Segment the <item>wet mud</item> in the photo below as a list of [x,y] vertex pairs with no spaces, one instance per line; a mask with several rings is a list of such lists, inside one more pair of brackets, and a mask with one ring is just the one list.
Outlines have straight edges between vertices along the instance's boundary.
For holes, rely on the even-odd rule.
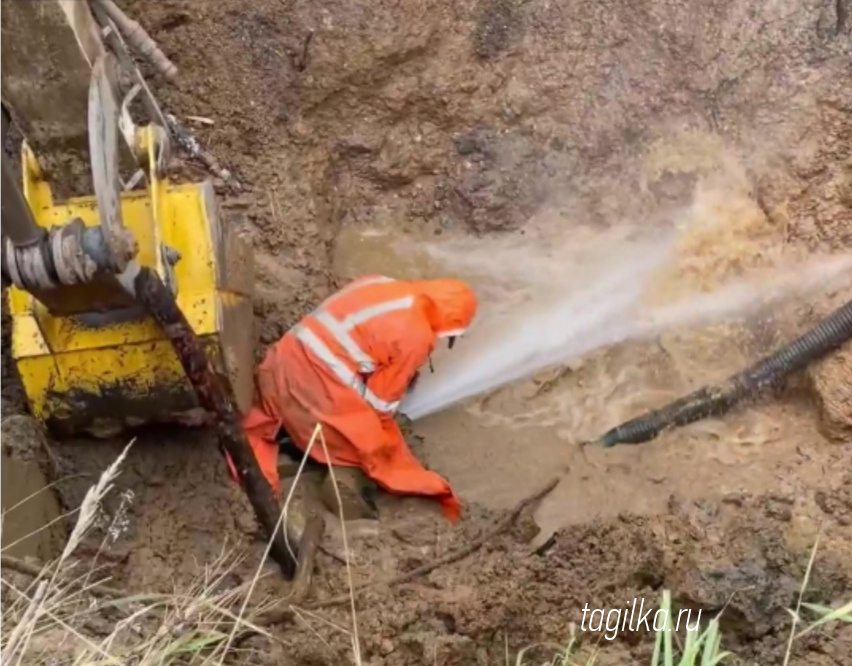
[[[373,662],[391,664],[422,663],[437,663],[502,663],[507,647],[510,653],[540,642],[567,644],[572,624],[583,625],[582,608],[625,608],[636,599],[655,604],[663,588],[673,589],[675,608],[701,610],[705,618],[724,610],[722,623],[729,648],[758,663],[775,663],[783,657],[789,623],[787,610],[797,597],[816,522],[828,519],[832,530],[839,530],[847,519],[822,513],[815,505],[815,497],[778,492],[756,497],[732,494],[719,503],[670,499],[667,508],[650,518],[626,513],[610,519],[590,521],[561,530],[543,555],[531,555],[525,544],[531,526],[523,522],[468,561],[438,570],[423,580],[394,589],[366,593],[359,605],[358,619],[366,655]],[[823,544],[808,593],[809,599],[835,600],[849,584],[848,540],[833,539]],[[634,623],[634,631],[621,631],[611,643],[592,631],[580,638],[585,647],[595,646],[618,663],[647,662],[651,649],[648,633]],[[801,663],[841,663],[849,648],[849,633],[835,632],[798,646],[795,656]],[[290,655],[296,664],[310,653],[304,633],[288,637],[277,655]],[[333,646],[345,654],[347,636],[339,636]],[[545,648],[532,653],[543,661],[551,656]],[[331,616],[346,627],[345,611]],[[811,662],[806,659],[810,651],[817,653]]]

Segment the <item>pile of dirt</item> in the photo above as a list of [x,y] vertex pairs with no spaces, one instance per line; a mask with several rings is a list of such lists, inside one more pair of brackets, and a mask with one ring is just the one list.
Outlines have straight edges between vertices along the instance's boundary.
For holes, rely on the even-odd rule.
[[[159,95],[177,112],[211,117],[216,125],[198,128],[199,137],[252,188],[243,200],[259,263],[258,319],[264,344],[273,340],[336,284],[328,262],[339,229],[393,225],[426,233],[514,233],[543,205],[559,201],[563,219],[604,226],[618,220],[670,216],[692,198],[696,178],[652,151],[656,140],[692,128],[737,147],[747,186],[774,243],[848,248],[852,211],[843,195],[849,174],[852,91],[843,83],[851,47],[843,3],[823,0],[790,8],[768,2],[756,7],[734,0],[593,4],[467,0],[438,7],[421,0],[312,3],[305,0],[201,3],[172,0],[158,3],[127,2],[128,9],[156,36],[181,71],[181,90],[159,87]],[[368,592],[360,603],[359,628],[369,663],[491,663],[502,658],[506,640],[514,650],[540,640],[564,640],[584,603],[622,606],[631,596],[653,597],[662,586],[674,589],[679,602],[711,613],[728,604],[728,625],[746,657],[775,657],[784,646],[787,613],[804,570],[813,534],[814,488],[804,485],[775,497],[732,497],[721,504],[677,505],[663,515],[602,520],[564,531],[545,557],[530,557],[525,540],[507,536],[476,556],[398,589]],[[357,577],[385,577],[466,542],[465,533],[481,530],[487,513],[477,508],[454,530],[427,514],[419,503],[403,503],[384,517],[378,533],[356,543]],[[848,587],[849,539],[841,535],[848,508],[842,482],[821,491],[841,534],[823,544],[813,590],[827,602]],[[348,652],[349,637],[308,619],[310,629],[286,628],[269,663],[319,663]],[[344,591],[346,575],[338,563],[323,559],[317,596]],[[839,660],[849,645],[816,641],[799,648],[832,651]],[[616,640],[634,652],[648,648],[640,636]],[[840,447],[831,454],[842,469],[850,454]],[[345,612],[321,614],[346,627]],[[652,158],[660,165],[653,177],[645,167]],[[187,526],[183,511],[173,519]]]
[[834,0],[815,1],[786,12],[771,3],[752,9],[737,1],[617,3],[606,11],[566,2],[527,2],[517,7],[499,0],[466,0],[440,9],[419,0],[318,4],[300,0],[253,2],[250,12],[233,0],[202,5],[170,0],[156,3],[127,2],[127,8],[144,23],[181,70],[181,89],[159,86],[158,93],[175,112],[211,117],[214,127],[198,126],[199,137],[252,188],[247,226],[256,240],[262,280],[270,285],[269,303],[260,306],[267,328],[271,318],[289,322],[330,287],[324,255],[339,226],[395,220],[437,232],[451,227],[482,232],[519,228],[535,209],[555,198],[569,202],[568,219],[605,223],[659,213],[662,204],[680,204],[692,195],[690,177],[666,162],[650,180],[636,166],[650,157],[656,139],[689,128],[715,133],[738,146],[762,205],[795,237],[839,247],[848,244],[851,213],[845,195],[849,180],[850,90],[843,84],[849,55],[849,25]]
[[852,369],[852,345],[847,344],[841,351],[817,364],[809,373],[813,383],[813,390],[818,400],[822,416],[821,421],[823,431],[826,436],[839,442],[848,442],[852,437]]
[[[662,588],[674,590],[674,608],[701,611],[704,620],[721,613],[727,648],[759,663],[781,663],[791,625],[787,609],[794,608],[810,554],[809,540],[820,523],[828,537],[821,542],[805,600],[820,603],[840,602],[852,582],[848,562],[850,539],[835,536],[852,521],[848,474],[837,485],[817,493],[778,493],[753,497],[732,495],[719,504],[671,501],[665,514],[643,517],[625,514],[614,520],[596,521],[559,532],[542,554],[532,554],[526,540],[534,529],[527,516],[471,557],[394,588],[378,587],[358,595],[357,620],[365,660],[372,664],[442,663],[447,664],[501,664],[506,654],[537,644],[566,645],[573,625],[590,627],[583,608],[628,609],[638,606],[631,627],[607,638],[596,630],[580,636],[582,645],[600,647],[605,657],[631,657],[646,662],[652,648],[650,633],[639,625],[639,604],[645,609],[658,604]],[[352,640],[346,632],[329,628],[329,621],[342,628],[352,627],[347,606],[314,612],[278,635],[280,643],[255,642],[264,663],[322,663],[347,656]],[[419,566],[441,553],[434,543],[435,534],[422,516],[414,527],[392,526],[369,538],[369,549],[360,551],[359,567],[372,566],[374,581]],[[837,630],[802,641],[796,648],[797,663],[840,663],[852,646],[852,631]],[[343,568],[327,562],[316,595],[321,599],[347,590]],[[451,550],[462,546],[477,532],[469,527],[453,530]],[[541,647],[528,656],[545,658],[552,656],[552,647]],[[364,539],[354,538],[356,550]],[[387,552],[395,554],[390,567]]]

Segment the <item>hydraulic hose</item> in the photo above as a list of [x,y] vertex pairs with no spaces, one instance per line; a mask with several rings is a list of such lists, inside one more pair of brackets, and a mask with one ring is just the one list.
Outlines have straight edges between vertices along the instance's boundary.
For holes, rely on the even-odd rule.
[[835,311],[806,333],[778,351],[728,379],[719,385],[706,386],[664,407],[628,421],[606,432],[598,441],[606,448],[619,444],[639,444],[653,439],[664,430],[689,424],[707,417],[722,415],[745,398],[754,396],[775,385],[792,373],[802,369],[836,349],[852,338],[852,300]]
[[177,68],[138,22],[130,18],[111,0],[96,0],[97,3],[116,25],[131,47],[147,59],[157,71],[170,82],[175,82],[177,75]]

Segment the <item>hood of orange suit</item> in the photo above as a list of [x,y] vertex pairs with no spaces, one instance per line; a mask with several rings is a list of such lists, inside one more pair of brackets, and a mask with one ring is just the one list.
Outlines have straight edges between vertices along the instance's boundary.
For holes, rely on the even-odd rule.
[[419,281],[414,283],[416,291],[427,298],[432,306],[427,309],[428,317],[433,330],[439,337],[447,337],[461,335],[465,332],[472,322],[477,311],[478,305],[475,293],[467,284],[460,280],[449,278],[424,281]]

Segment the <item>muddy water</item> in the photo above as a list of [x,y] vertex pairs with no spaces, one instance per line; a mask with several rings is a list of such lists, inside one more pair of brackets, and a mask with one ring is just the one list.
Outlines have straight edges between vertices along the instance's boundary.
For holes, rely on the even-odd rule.
[[[348,227],[337,241],[333,261],[338,274],[349,278],[376,271],[408,279],[452,274],[470,280],[481,298],[481,312],[473,329],[452,352],[437,350],[434,360],[435,374],[425,376],[426,401],[414,401],[417,433],[426,441],[419,454],[430,467],[446,475],[462,498],[497,509],[506,508],[557,473],[564,475],[559,487],[540,506],[536,515],[543,539],[559,527],[626,512],[655,513],[664,510],[671,495],[698,500],[773,490],[790,462],[799,456],[802,439],[813,438],[812,415],[806,406],[770,403],[665,435],[651,444],[606,451],[578,446],[622,420],[672,399],[704,383],[724,378],[763,353],[766,341],[744,324],[743,317],[798,288],[805,291],[849,274],[851,258],[844,256],[806,264],[791,282],[789,271],[755,273],[759,278],[733,284],[717,293],[694,292],[690,298],[656,308],[657,319],[632,320],[634,328],[624,326],[625,315],[647,302],[649,277],[672,272],[678,261],[670,238],[636,238],[636,229],[583,230],[552,234],[553,220],[531,222],[524,235],[470,240],[459,238],[424,238],[393,228]],[[818,483],[821,472],[811,465],[809,482]],[[674,270],[679,286],[685,278]]]
[[332,259],[332,267],[336,275],[345,280],[351,280],[366,274],[375,273],[384,274],[402,279],[420,279],[438,277],[441,273],[441,268],[418,243],[419,239],[391,226],[371,227],[348,226],[343,228],[336,238]]
[[4,452],[0,466],[2,498],[2,549],[4,554],[19,557],[34,557],[43,562],[51,560],[61,549],[62,529],[57,520],[62,512],[53,492],[48,488],[47,480],[36,462],[17,459]]

